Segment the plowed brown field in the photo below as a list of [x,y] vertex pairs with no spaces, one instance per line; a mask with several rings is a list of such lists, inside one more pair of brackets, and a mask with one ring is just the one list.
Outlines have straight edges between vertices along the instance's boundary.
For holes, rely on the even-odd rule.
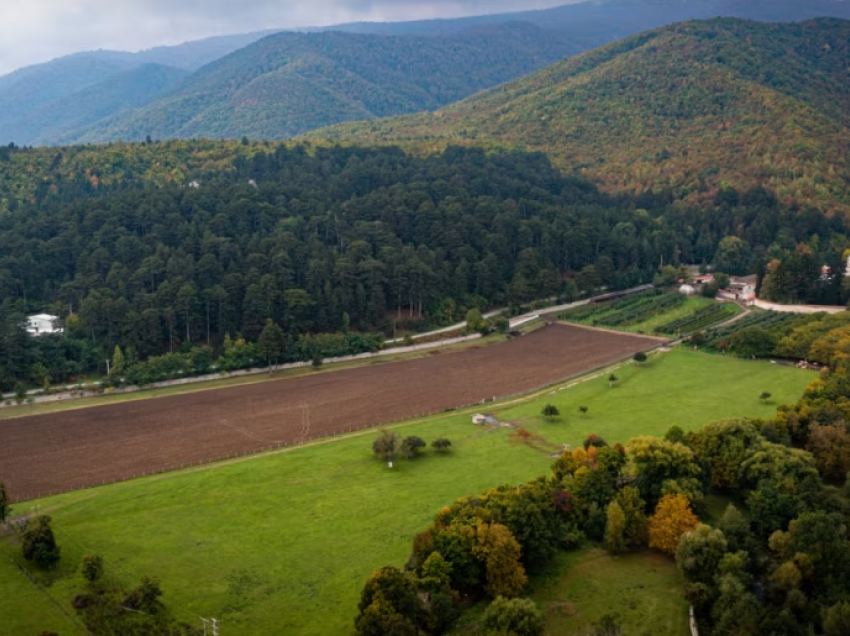
[[24,500],[72,489],[87,487],[299,442],[354,429],[406,419],[532,390],[657,345],[656,339],[563,325],[551,325],[507,343],[416,359],[236,387],[0,421],[0,475],[13,499]]

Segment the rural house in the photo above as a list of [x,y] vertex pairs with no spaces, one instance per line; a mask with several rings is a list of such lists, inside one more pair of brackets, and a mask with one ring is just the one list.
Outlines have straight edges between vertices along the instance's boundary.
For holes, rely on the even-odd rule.
[[63,329],[59,326],[59,317],[47,314],[36,314],[38,315],[29,316],[27,320],[27,332],[32,335],[36,336],[48,334],[62,333]]

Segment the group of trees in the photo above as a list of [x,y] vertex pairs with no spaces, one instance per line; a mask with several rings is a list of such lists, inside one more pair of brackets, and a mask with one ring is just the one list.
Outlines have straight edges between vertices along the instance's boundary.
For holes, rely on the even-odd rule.
[[[781,407],[773,420],[721,420],[689,434],[674,425],[663,438],[644,436],[634,438],[624,447],[592,435],[577,449],[566,449],[554,463],[551,474],[518,486],[502,486],[476,496],[462,498],[438,512],[432,525],[416,537],[405,571],[385,567],[366,585],[356,625],[359,634],[393,633],[390,626],[401,625],[399,634],[443,634],[455,616],[461,596],[487,596],[494,600],[490,619],[485,619],[487,634],[539,634],[538,614],[530,601],[507,605],[521,596],[526,583],[558,550],[575,548],[587,540],[600,541],[612,555],[649,547],[674,556],[685,578],[685,596],[694,607],[701,633],[717,636],[746,633],[846,635],[850,619],[850,473],[850,348],[836,335],[821,344],[830,368],[809,386],[799,403]],[[700,522],[708,492],[727,496],[739,503],[729,505],[714,526]],[[406,602],[376,590],[387,576],[407,591]],[[505,627],[496,616],[504,613],[528,628]],[[813,334],[812,343],[824,337]]]
[[[402,454],[406,459],[416,459],[427,446],[427,442],[418,436],[412,435],[403,437],[397,433],[389,430],[382,430],[372,445],[373,453],[383,461],[387,461],[391,468],[396,455]],[[439,452],[447,452],[451,446],[451,441],[443,437],[438,437],[431,443],[431,447]]]
[[[269,319],[279,326],[291,352],[304,335],[381,332],[459,322],[470,309],[522,303],[542,297],[570,297],[602,287],[620,288],[652,280],[659,263],[720,262],[746,272],[805,243],[827,262],[839,261],[847,244],[843,218],[785,208],[764,191],[719,199],[700,208],[682,207],[667,193],[611,198],[578,177],[561,175],[542,155],[517,153],[490,155],[475,149],[450,148],[440,155],[413,158],[397,149],[252,147],[249,152],[221,145],[229,163],[204,146],[205,165],[187,156],[186,144],[163,144],[154,159],[163,165],[185,161],[201,184],[196,189],[150,176],[110,176],[109,185],[82,185],[45,161],[32,167],[50,186],[17,200],[15,208],[0,214],[0,373],[3,382],[63,381],[99,369],[117,346],[140,361],[196,345],[210,345],[218,357],[226,334],[256,344]],[[27,338],[20,327],[26,314],[46,311],[61,317],[66,329],[62,336]],[[92,164],[104,173],[103,159],[134,166],[134,152],[149,153],[149,148],[117,145],[89,153]],[[41,151],[17,150],[15,162],[38,156]],[[13,171],[8,178],[33,179],[31,173]],[[747,245],[736,257],[738,242]]]

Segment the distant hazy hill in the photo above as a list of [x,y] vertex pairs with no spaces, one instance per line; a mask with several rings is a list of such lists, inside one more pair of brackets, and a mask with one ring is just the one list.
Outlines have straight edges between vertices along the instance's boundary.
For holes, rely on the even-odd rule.
[[479,144],[491,147],[517,147],[545,151],[565,170],[580,169],[612,191],[639,192],[669,188],[682,197],[710,196],[726,182],[743,188],[762,183],[786,200],[850,209],[850,174],[848,155],[850,136],[850,21],[826,19],[797,24],[768,24],[728,19],[677,24],[640,35],[554,65],[540,72],[476,96],[432,114],[421,114],[376,122],[361,122],[316,132],[315,136],[358,143],[397,143],[422,150],[440,149],[449,143]]
[[146,138],[243,137],[281,139],[337,122],[431,110],[543,67],[577,50],[557,34],[521,22],[481,26],[449,36],[430,37],[365,35],[334,32],[308,34],[279,32],[200,69],[167,95],[133,112],[123,113],[58,140],[63,143],[98,142],[114,139],[137,140]]
[[404,22],[362,22],[342,24],[329,28],[339,31],[395,35],[410,34],[424,35],[446,34],[481,24],[495,24],[510,21],[522,21],[559,32],[587,48],[654,28],[682,21],[720,17],[734,17],[769,22],[793,22],[819,17],[836,17],[850,19],[850,2],[843,0],[591,0],[548,9],[450,19],[440,19]]
[[189,74],[186,70],[155,64],[147,64],[119,73],[100,83],[31,110],[15,122],[17,133],[39,145],[54,143],[70,131],[85,126],[119,112],[146,104],[165,92]]
[[[54,129],[65,130],[72,121],[81,126],[79,119],[70,109],[61,110],[67,97],[74,95],[77,100],[93,99],[104,90],[109,91],[110,82],[120,74],[152,64],[193,71],[265,36],[268,32],[239,35],[215,37],[170,47],[160,47],[137,53],[114,51],[97,51],[78,53],[24,68],[0,77],[0,143],[12,141],[20,145],[38,142]],[[146,89],[138,84],[146,73],[142,72],[134,82],[122,81],[135,94],[125,99],[114,102],[117,108],[136,102],[143,91],[152,96],[157,94],[163,73],[148,73],[154,84]],[[51,130],[32,127],[34,111],[53,104],[53,116],[60,118],[51,122]],[[91,99],[81,94],[89,88],[93,88]],[[65,115],[70,116],[66,122]]]

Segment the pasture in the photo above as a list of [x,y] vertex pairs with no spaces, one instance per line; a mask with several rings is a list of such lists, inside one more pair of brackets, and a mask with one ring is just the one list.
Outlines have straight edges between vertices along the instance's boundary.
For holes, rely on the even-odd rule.
[[[512,441],[510,429],[473,426],[469,410],[400,424],[399,433],[418,435],[430,441],[441,435],[453,440],[452,452],[441,455],[430,450],[416,461],[399,460],[392,471],[371,456],[372,431],[243,459],[79,491],[16,506],[19,514],[35,507],[52,515],[64,563],[50,579],[50,594],[64,606],[81,584],[75,566],[86,551],[103,555],[111,572],[130,585],[142,574],[160,577],[170,610],[187,622],[201,616],[217,616],[231,635],[282,633],[304,636],[349,633],[363,580],[378,566],[405,563],[414,534],[426,527],[440,507],[460,496],[479,492],[495,485],[529,480],[549,470],[549,453]],[[797,399],[814,374],[787,367],[680,350],[655,355],[644,367],[628,364],[614,371],[621,380],[609,389],[606,374],[543,391],[508,404],[488,407],[502,420],[515,421],[554,444],[578,443],[591,431],[617,442],[639,434],[661,434],[674,423],[690,429],[727,416],[770,416],[778,403]],[[50,609],[45,599],[24,585],[15,585],[3,609],[12,612],[9,624],[32,626],[34,633],[64,617]],[[545,403],[556,403],[563,415],[551,423],[539,416]],[[764,389],[774,393],[776,404],[764,405],[756,398]],[[0,541],[0,561],[9,557],[8,546]],[[75,632],[72,624],[57,631],[63,635]],[[578,414],[578,405],[588,406],[588,416]],[[568,576],[573,556],[565,560]]]

